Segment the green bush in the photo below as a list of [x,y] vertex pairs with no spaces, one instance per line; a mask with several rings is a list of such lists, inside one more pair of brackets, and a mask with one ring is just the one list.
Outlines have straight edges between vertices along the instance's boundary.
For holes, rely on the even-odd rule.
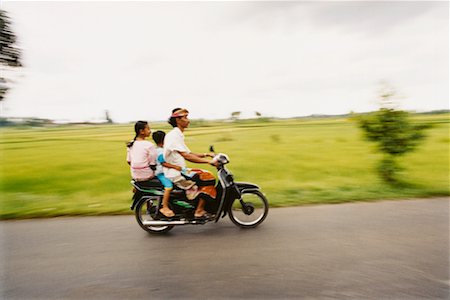
[[359,126],[364,132],[367,139],[376,143],[379,151],[384,155],[378,166],[378,172],[382,179],[389,183],[398,183],[399,179],[397,175],[401,168],[398,164],[396,158],[414,150],[425,137],[424,129],[429,128],[430,124],[412,124],[409,119],[409,113],[404,111],[398,110],[391,108],[381,108],[379,111],[359,119]]

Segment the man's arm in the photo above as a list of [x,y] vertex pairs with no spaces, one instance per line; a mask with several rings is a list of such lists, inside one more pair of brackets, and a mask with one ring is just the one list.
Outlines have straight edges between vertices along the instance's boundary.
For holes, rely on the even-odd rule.
[[202,154],[191,153],[185,152],[179,152],[185,159],[191,162],[196,163],[210,164],[214,165],[214,164],[211,160],[203,158],[208,156],[206,153]]

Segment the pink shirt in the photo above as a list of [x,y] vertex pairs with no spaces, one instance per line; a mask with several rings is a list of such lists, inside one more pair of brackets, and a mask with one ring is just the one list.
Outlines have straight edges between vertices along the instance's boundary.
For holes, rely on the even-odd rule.
[[130,164],[131,176],[135,179],[142,180],[149,179],[154,177],[154,171],[150,167],[150,165],[156,165],[156,161],[157,153],[155,145],[148,141],[142,140],[144,141],[135,141],[132,147],[127,149],[127,160]]

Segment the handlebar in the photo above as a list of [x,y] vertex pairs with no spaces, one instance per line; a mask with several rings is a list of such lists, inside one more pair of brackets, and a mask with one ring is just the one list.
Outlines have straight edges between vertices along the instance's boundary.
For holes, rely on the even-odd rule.
[[214,155],[213,160],[219,163],[217,165],[216,167],[219,169],[224,165],[228,163],[229,163],[229,159],[227,155],[222,153],[220,153],[216,154],[215,151],[214,146],[212,145],[210,145],[209,149],[212,154],[213,152]]

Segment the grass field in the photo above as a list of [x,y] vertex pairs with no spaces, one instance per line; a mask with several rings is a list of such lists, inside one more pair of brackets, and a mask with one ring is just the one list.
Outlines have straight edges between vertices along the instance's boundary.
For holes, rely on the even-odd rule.
[[[433,124],[424,143],[414,152],[402,157],[401,163],[405,168],[402,177],[405,183],[400,187],[390,187],[379,180],[374,170],[380,156],[374,149],[374,145],[364,140],[361,132],[353,121],[343,118],[249,121],[229,123],[211,122],[194,122],[186,133],[186,142],[193,152],[206,152],[210,144],[215,144],[216,151],[227,153],[232,161],[228,166],[233,172],[237,181],[247,181],[256,183],[261,186],[272,207],[322,203],[332,203],[449,195],[449,114],[432,116],[416,115],[413,120]],[[47,128],[0,128],[1,197],[0,214],[1,219],[57,216],[66,215],[91,215],[132,213],[129,209],[131,194],[129,169],[125,161],[125,142],[133,137],[133,125],[66,126]],[[167,124],[151,124],[152,129],[170,130]],[[213,167],[203,166],[213,172]]]

